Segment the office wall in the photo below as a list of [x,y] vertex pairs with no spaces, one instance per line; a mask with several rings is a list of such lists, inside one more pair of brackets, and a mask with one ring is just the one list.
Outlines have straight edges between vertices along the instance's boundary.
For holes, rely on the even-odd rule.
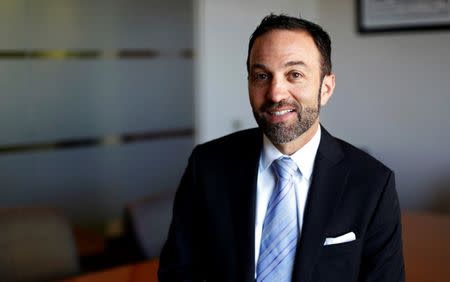
[[98,224],[121,216],[126,202],[163,190],[171,190],[176,188],[193,145],[194,112],[193,107],[193,59],[190,55],[193,45],[193,1],[177,0],[163,1],[153,0],[103,0],[89,1],[67,0],[5,0],[0,3],[0,206],[49,205],[62,207],[75,223]]
[[394,33],[361,35],[356,32],[355,0],[334,1],[330,0],[320,0],[319,15],[320,22],[330,33],[333,43],[333,59],[337,82],[335,94],[327,108],[323,111],[322,122],[336,135],[342,137],[365,149],[384,162],[396,172],[396,178],[402,206],[406,209],[437,210],[450,212],[450,55],[450,31]]
[[242,128],[255,126],[248,102],[245,63],[249,35],[264,15],[270,12],[285,12],[292,15],[302,14],[305,18],[315,20],[330,32],[333,43],[333,59],[337,80],[335,95],[322,113],[322,122],[332,133],[366,150],[384,162],[395,171],[402,208],[408,209],[449,211],[450,207],[450,98],[450,58],[448,54],[450,43],[450,31],[381,34],[360,36],[356,31],[355,0],[336,1],[330,0],[306,1],[197,1],[196,14],[195,42],[198,58],[196,65],[196,142],[203,142]]

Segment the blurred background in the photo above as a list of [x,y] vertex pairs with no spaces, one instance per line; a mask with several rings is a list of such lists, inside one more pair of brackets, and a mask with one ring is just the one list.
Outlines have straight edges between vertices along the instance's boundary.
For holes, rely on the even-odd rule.
[[[403,210],[450,213],[450,34],[449,30],[361,34],[357,32],[356,0],[245,0],[170,0],[166,1],[148,0],[0,0],[0,207],[4,209],[33,206],[50,206],[59,209],[83,238],[123,238],[134,221],[132,208],[144,201],[164,198],[166,203],[158,209],[164,219],[170,217],[171,200],[194,145],[242,129],[256,126],[248,102],[245,61],[249,36],[263,17],[271,12],[303,17],[323,25],[333,40],[333,64],[337,84],[334,96],[322,112],[321,123],[333,134],[369,152],[395,171],[398,191]],[[162,219],[151,232],[165,238],[167,223]],[[94,269],[100,260],[87,250],[85,265]],[[111,246],[102,241],[103,251]],[[126,258],[121,249],[116,257]]]
[[57,1],[1,0],[0,5],[0,111],[0,158],[2,186],[0,205],[52,204],[63,207],[76,223],[95,225],[118,217],[125,202],[161,190],[175,188],[194,142],[194,119],[193,58],[184,54],[193,49],[193,7],[190,1],[89,1],[69,0]]

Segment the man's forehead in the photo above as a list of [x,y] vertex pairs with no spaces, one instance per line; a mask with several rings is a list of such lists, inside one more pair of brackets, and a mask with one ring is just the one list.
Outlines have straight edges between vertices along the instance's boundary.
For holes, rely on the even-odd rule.
[[256,39],[250,54],[250,67],[267,66],[267,65],[276,63],[277,67],[288,67],[293,65],[302,66],[319,65],[320,55],[318,50],[311,36],[306,31],[300,30],[290,31],[292,30],[275,30],[266,33]]

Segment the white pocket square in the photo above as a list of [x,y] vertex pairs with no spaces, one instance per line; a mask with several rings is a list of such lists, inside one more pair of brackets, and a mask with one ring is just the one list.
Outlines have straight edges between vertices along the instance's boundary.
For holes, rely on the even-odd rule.
[[326,238],[325,243],[324,241],[324,246],[327,245],[331,245],[344,243],[349,242],[356,240],[356,236],[354,232],[350,232],[343,235],[337,237],[331,238]]

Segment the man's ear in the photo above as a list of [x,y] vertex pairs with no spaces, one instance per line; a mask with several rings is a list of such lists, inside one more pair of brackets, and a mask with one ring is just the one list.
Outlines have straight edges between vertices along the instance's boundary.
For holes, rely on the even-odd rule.
[[321,89],[321,94],[320,92],[321,98],[321,106],[325,106],[332,95],[335,87],[335,76],[332,72],[330,75],[325,75],[322,82]]

